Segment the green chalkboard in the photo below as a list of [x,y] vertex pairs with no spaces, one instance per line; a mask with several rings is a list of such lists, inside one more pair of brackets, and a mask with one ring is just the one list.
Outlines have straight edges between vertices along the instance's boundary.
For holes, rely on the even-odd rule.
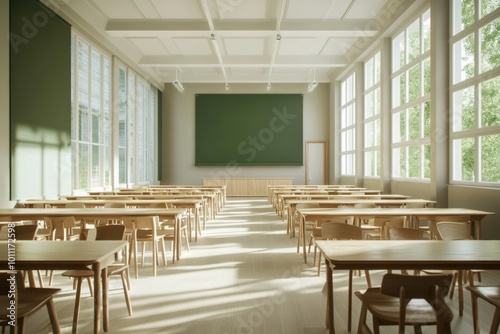
[[245,166],[303,166],[303,94],[197,94],[195,106],[196,116],[195,123],[195,166],[204,166],[240,165]]

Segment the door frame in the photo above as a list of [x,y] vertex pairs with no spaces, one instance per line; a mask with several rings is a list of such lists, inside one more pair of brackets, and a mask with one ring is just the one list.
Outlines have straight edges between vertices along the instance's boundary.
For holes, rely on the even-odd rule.
[[323,144],[323,149],[324,167],[323,165],[324,173],[323,177],[324,181],[324,184],[329,184],[328,175],[328,142],[326,141],[322,141],[309,140],[305,141],[305,184],[308,185],[309,175],[309,145],[312,144]]

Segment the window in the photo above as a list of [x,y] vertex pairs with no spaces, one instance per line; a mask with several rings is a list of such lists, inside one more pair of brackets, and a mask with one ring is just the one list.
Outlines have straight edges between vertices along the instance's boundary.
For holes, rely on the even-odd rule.
[[467,184],[471,183],[498,186],[500,179],[500,157],[497,150],[500,145],[500,115],[499,111],[500,99],[500,46],[498,42],[500,38],[500,0],[454,0],[452,14],[453,35],[451,39],[452,85],[450,90],[451,98],[451,135],[451,182]]
[[380,86],[380,52],[378,52],[371,58],[365,62],[365,76],[364,95],[365,99],[364,118],[364,137],[365,157],[364,175],[370,177],[380,177],[380,112],[380,95],[381,91]]
[[356,124],[355,117],[356,112],[355,97],[355,73],[352,73],[351,75],[341,82],[341,134],[340,138],[341,142],[341,175],[355,175],[355,128]]
[[[116,178],[119,186],[130,186],[136,184],[152,183],[157,179],[155,138],[156,91],[150,83],[124,65],[117,65],[115,106],[116,110],[116,119],[111,119],[112,90],[111,70],[112,66],[111,57],[97,48],[77,34],[72,33],[72,120],[71,131],[72,135],[73,177],[73,190],[101,189],[113,187],[112,162],[117,156],[118,166]],[[115,147],[110,146],[112,130],[116,129],[118,135]]]
[[157,173],[156,170],[155,130],[156,92],[149,83],[133,71],[121,65],[118,68],[118,146],[118,178],[120,186],[128,186],[136,184],[143,184],[155,182]]
[[111,185],[111,145],[110,134],[111,120],[110,116],[111,98],[111,62],[110,57],[76,34],[71,35],[72,45],[72,154],[74,163],[73,172],[73,189],[105,188]]
[[399,178],[430,179],[430,10],[426,10],[414,21],[392,40],[392,169],[393,177]]

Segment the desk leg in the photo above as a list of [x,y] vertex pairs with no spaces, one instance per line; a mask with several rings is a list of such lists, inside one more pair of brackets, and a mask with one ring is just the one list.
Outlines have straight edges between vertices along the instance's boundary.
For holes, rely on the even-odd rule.
[[300,219],[301,219],[300,225],[301,231],[302,244],[303,252],[304,263],[307,263],[307,259],[306,244],[305,221],[305,217],[302,216]]
[[100,333],[101,323],[101,283],[100,285],[101,279],[101,272],[100,263],[94,263],[92,267],[94,274],[94,283],[95,281],[94,288],[94,333],[96,334]]
[[108,332],[109,328],[109,300],[108,289],[109,291],[108,284],[108,268],[104,267],[101,272],[102,285],[102,289],[103,311],[103,324],[104,332]]
[[330,263],[326,259],[325,262],[327,270],[326,273],[327,295],[326,319],[326,325],[329,330],[329,334],[335,334],[334,321],[334,313],[333,290],[333,281],[332,277],[333,273]]

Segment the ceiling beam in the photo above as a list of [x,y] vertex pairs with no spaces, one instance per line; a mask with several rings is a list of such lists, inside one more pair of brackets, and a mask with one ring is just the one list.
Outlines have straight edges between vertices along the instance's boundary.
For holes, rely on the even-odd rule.
[[[140,59],[139,64],[145,66],[174,67],[217,67],[221,66],[216,56],[187,56],[175,55],[173,56],[144,56]],[[348,62],[346,57],[341,54],[336,56],[278,56],[272,66],[277,67],[334,67],[345,66]],[[271,66],[268,56],[227,56],[223,65],[225,67],[264,67]]]
[[[248,22],[227,20],[221,21],[212,20],[210,24],[205,20],[111,20],[106,25],[106,32],[113,36],[124,36],[128,37],[141,36],[146,36],[161,33],[167,35],[172,35],[181,36],[184,34],[189,35],[204,35],[208,36],[214,31],[219,37],[230,36],[236,34],[246,34],[267,36],[276,35],[276,21],[272,20],[253,20]],[[373,28],[379,26],[372,20],[344,20],[284,20],[279,24],[280,28],[279,33],[283,36],[329,36],[348,37],[371,36],[376,34],[378,30]],[[209,28],[212,23],[214,27],[213,31]]]

